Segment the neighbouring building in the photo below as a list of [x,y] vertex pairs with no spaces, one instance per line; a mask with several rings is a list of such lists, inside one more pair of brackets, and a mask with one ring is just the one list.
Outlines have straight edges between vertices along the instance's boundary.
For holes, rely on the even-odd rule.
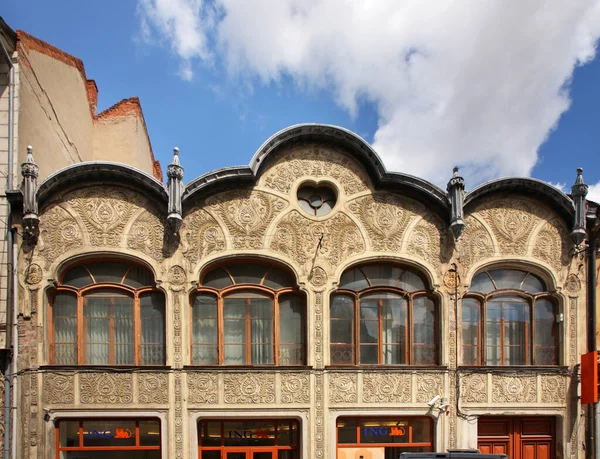
[[[123,124],[113,128],[90,108],[90,134],[71,156],[57,148],[59,170],[53,170],[45,140],[18,142],[24,180],[20,193],[9,193],[18,246],[15,297],[18,322],[16,451],[17,457],[79,458],[306,459],[396,459],[400,451],[444,451],[450,448],[470,448],[507,453],[512,459],[584,458],[586,410],[579,402],[579,356],[588,350],[588,271],[584,247],[586,235],[597,222],[598,206],[585,200],[586,187],[579,171],[571,197],[543,182],[528,178],[497,179],[464,193],[464,181],[455,170],[445,191],[417,177],[386,171],[375,151],[357,135],[336,126],[295,125],[272,136],[253,154],[248,166],[214,170],[185,184],[177,150],[163,183],[145,136],[132,138]],[[22,54],[50,60],[34,39],[21,33],[21,86],[26,68]],[[95,106],[95,88],[76,65],[74,71],[89,107]],[[123,107],[132,101],[105,112],[131,115],[127,123],[144,122]],[[24,97],[21,89],[19,132],[23,131]],[[130,157],[130,165],[100,160]],[[35,145],[34,155],[23,156],[28,143]],[[107,135],[107,141],[94,142],[95,135]]]

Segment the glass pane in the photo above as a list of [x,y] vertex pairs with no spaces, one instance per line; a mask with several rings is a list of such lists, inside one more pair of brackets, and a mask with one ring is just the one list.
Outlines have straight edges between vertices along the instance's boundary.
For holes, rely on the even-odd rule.
[[92,280],[87,270],[82,265],[74,267],[65,273],[62,280],[62,284],[78,288],[88,285],[92,284]]
[[197,365],[202,364],[209,365],[218,363],[218,343],[217,339],[218,333],[217,300],[216,296],[205,293],[199,293],[194,299],[192,310],[192,363]]
[[338,443],[357,443],[357,427],[355,419],[339,419],[337,422]]
[[79,421],[59,421],[59,445],[62,447],[76,447],[80,446],[79,441]]
[[54,336],[53,363],[68,365],[77,363],[77,299],[73,294],[62,292],[54,296],[52,307],[52,317],[54,332]]
[[[161,459],[161,453],[159,449],[152,450],[110,450],[110,459]],[[84,452],[80,451],[61,451],[61,459],[107,459],[107,451],[92,451],[88,450]]]
[[523,280],[527,273],[523,271],[515,270],[502,269],[500,270],[490,270],[490,275],[495,282],[498,289],[521,289],[521,284]]
[[354,313],[353,305],[354,303],[352,298],[347,296],[340,295],[332,296],[332,302],[331,306],[330,313],[331,318],[352,320]]
[[256,264],[249,264],[238,264],[228,265],[227,269],[233,278],[236,285],[243,284],[261,284],[263,278],[269,268],[267,266]]
[[165,338],[164,295],[159,292],[144,293],[140,297],[141,341],[140,364],[145,365],[160,365],[165,363]]
[[417,291],[421,291],[426,289],[425,284],[422,278],[418,274],[414,272],[409,270],[405,270],[401,277],[400,281],[397,286],[397,287],[410,292]]
[[233,285],[230,277],[226,270],[221,267],[215,269],[210,271],[206,274],[202,280],[202,285],[210,287],[217,289],[221,289],[228,286]]
[[208,451],[202,451],[201,454],[201,459],[221,459],[221,454],[220,450],[210,450]]
[[280,359],[279,364],[286,365],[302,364],[305,362],[304,353],[304,339],[305,335],[304,326],[305,299],[296,295],[284,295],[279,298],[279,331]]
[[86,265],[97,284],[106,282],[111,283],[121,283],[126,272],[130,267],[131,265],[117,262],[97,262],[86,264]]
[[558,351],[557,347],[558,339],[558,325],[555,320],[555,305],[548,299],[538,299],[535,304],[535,365],[554,365],[558,364]]
[[488,293],[495,290],[495,287],[490,278],[487,272],[482,272],[474,277],[471,283],[470,291],[484,293]]
[[241,421],[224,422],[224,446],[236,446],[240,447],[251,446],[275,446],[275,425],[273,421],[249,421],[239,420]]
[[140,446],[159,446],[161,437],[160,436],[160,422],[157,420],[139,420],[139,432],[140,438],[139,442]]
[[298,454],[297,450],[279,450],[278,452],[277,459],[298,459]]
[[362,345],[361,343],[360,350],[360,364],[378,364],[378,354],[379,350],[378,345]]
[[144,287],[154,286],[154,277],[152,272],[148,269],[144,267],[136,265],[133,265],[130,270],[127,274],[125,279],[124,284],[136,289]]
[[362,270],[372,286],[395,286],[397,283],[404,270],[390,265],[371,265],[363,266]]
[[297,422],[293,421],[278,421],[277,426],[277,442],[278,446],[296,446],[297,442],[297,438],[298,428]]
[[291,275],[285,271],[278,269],[274,268],[269,271],[265,279],[264,285],[274,290],[277,290],[288,287],[293,287],[296,285],[295,278]]
[[199,425],[199,437],[201,446],[221,446],[221,422],[215,421],[202,421]]
[[431,419],[412,419],[410,423],[412,438],[412,443],[427,443],[432,442],[431,427]]
[[270,452],[253,452],[252,455],[252,459],[273,459],[273,453],[269,451]]
[[251,352],[251,364],[270,364],[274,363],[273,346],[273,319],[273,303],[271,299],[252,298],[250,307]]
[[358,291],[368,287],[369,285],[361,270],[357,268],[354,268],[347,271],[341,276],[339,288],[344,289]]
[[546,291],[546,287],[544,282],[538,277],[530,273],[529,273],[523,282],[521,289],[527,292],[534,293],[538,293]]
[[136,425],[135,421],[129,420],[94,420],[90,421],[83,421],[83,445],[86,447],[96,447],[105,446],[114,447],[135,446],[136,442]]
[[479,364],[479,350],[480,320],[480,305],[477,300],[470,298],[465,298],[462,302],[462,323],[463,345],[463,364],[468,365],[475,365]]
[[86,343],[86,364],[134,364],[134,347],[133,299],[113,292],[105,291],[91,294],[85,298],[84,313],[84,324]]
[[430,299],[425,297],[414,298],[413,309],[413,364],[435,364],[437,361],[436,324],[436,310],[434,302]]

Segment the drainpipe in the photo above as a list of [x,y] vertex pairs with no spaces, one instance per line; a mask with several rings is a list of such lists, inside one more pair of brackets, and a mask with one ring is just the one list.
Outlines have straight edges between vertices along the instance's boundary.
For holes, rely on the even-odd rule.
[[17,409],[18,405],[18,346],[18,303],[17,298],[18,294],[17,283],[17,243],[16,230],[11,229],[12,241],[12,271],[11,275],[12,281],[12,342],[13,346],[12,361],[12,390],[13,394],[12,401],[12,421],[11,458],[17,459],[17,441],[18,413]]
[[[14,67],[11,57],[5,47],[3,42],[0,40],[3,55],[9,67],[9,75],[8,83],[9,89],[8,112],[8,152],[7,181],[6,190],[12,190],[13,186],[13,160],[14,126],[14,98],[15,84]],[[7,322],[6,343],[10,346],[13,334],[11,327],[13,321],[11,304],[12,294],[14,286],[13,281],[13,273],[14,269],[13,260],[13,234],[10,228],[11,212],[11,206],[7,199],[7,229],[6,233],[8,268],[7,269]],[[4,459],[9,459],[9,456],[14,447],[11,443],[11,427],[14,427],[11,417],[11,394],[14,390],[11,391],[10,374],[10,365],[11,361],[10,350],[7,350],[5,354],[4,383],[5,394],[4,403]]]

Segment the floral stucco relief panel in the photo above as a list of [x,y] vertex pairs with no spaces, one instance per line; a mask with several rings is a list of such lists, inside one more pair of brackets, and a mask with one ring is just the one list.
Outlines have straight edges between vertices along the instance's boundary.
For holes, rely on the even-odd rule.
[[189,214],[185,217],[182,231],[184,247],[183,255],[192,265],[208,255],[225,250],[226,246],[225,236],[216,219],[208,212],[200,208],[196,208]]
[[40,256],[49,264],[55,260],[61,255],[69,251],[83,246],[83,229],[74,216],[60,205],[54,205],[44,212],[40,218],[40,235],[38,244]]

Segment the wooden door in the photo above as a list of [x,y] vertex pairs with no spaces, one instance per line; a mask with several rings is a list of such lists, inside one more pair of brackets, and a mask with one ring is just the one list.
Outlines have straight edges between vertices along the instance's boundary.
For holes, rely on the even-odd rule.
[[478,427],[478,447],[482,453],[506,454],[512,459],[551,459],[555,458],[554,443],[555,422],[554,418],[536,417],[519,418],[513,417],[486,418],[479,418]]

